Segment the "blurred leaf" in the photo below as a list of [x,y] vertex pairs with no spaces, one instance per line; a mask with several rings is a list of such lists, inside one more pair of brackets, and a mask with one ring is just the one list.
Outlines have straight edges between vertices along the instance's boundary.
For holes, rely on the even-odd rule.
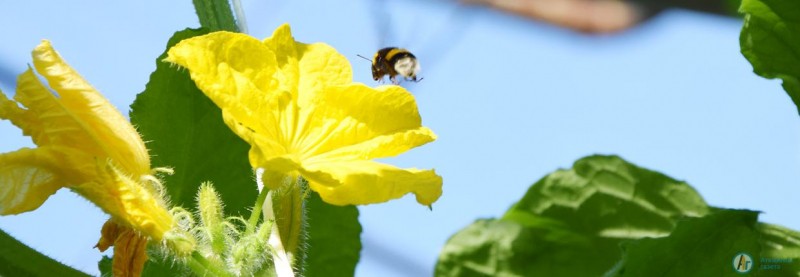
[[758,216],[757,212],[743,210],[722,210],[702,218],[688,219],[680,222],[670,236],[656,239],[643,239],[623,244],[624,252],[622,260],[605,276],[741,276],[734,270],[733,261],[738,253],[746,253],[753,257],[756,268],[758,256],[752,255],[760,252],[759,235],[755,227]]
[[[249,215],[248,208],[255,202],[257,190],[252,171],[247,158],[249,146],[232,132],[223,122],[220,109],[198,90],[185,69],[163,62],[167,54],[163,54],[156,60],[157,66],[156,71],[152,74],[144,92],[140,93],[131,107],[131,120],[144,138],[151,153],[153,166],[158,167],[172,167],[175,171],[174,175],[163,177],[172,204],[193,210],[196,206],[195,196],[201,183],[210,180],[223,199],[226,216]],[[167,49],[183,39],[209,33],[205,30],[189,29],[175,33],[169,41]]]
[[[763,269],[759,268],[759,275],[780,276],[800,276],[800,232],[799,232],[780,226],[762,223],[757,223],[756,228],[760,235],[760,239],[761,251],[760,258],[783,259],[791,259],[791,262],[777,264],[780,268]],[[757,263],[757,265],[765,265],[765,263]]]
[[745,14],[744,26],[740,36],[741,51],[753,66],[755,73],[766,78],[782,78],[784,88],[800,111],[800,54],[800,1],[786,0],[743,0],[740,11]]
[[306,203],[308,246],[305,253],[306,257],[304,276],[312,277],[319,276],[333,277],[344,276],[354,276],[356,265],[360,259],[361,243],[360,236],[362,229],[358,219],[359,212],[355,206],[336,206],[323,202],[316,192],[311,191]]
[[659,237],[668,235],[680,218],[688,216],[704,216],[710,209],[696,191],[686,184],[659,173],[638,167],[615,156],[591,156],[576,161],[572,170],[560,170],[550,174],[533,185],[522,199],[517,203],[499,220],[479,220],[453,236],[442,250],[436,269],[436,276],[599,276],[614,265],[621,257],[619,242],[646,237]]
[[235,20],[228,0],[193,0],[195,10],[202,27],[204,27],[212,31],[225,31],[238,32],[239,30]]
[[89,275],[71,267],[65,265],[29,247],[0,229],[0,276],[89,276]]
[[106,277],[107,276],[111,276],[113,275],[112,271],[112,267],[113,259],[109,257],[104,255],[100,261],[98,263],[98,267],[100,272],[100,276]]

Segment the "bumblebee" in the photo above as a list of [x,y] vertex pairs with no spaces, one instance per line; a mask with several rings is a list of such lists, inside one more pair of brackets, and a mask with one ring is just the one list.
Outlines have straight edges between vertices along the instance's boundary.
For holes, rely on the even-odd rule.
[[393,84],[400,84],[396,77],[399,75],[408,81],[419,82],[423,78],[417,79],[417,74],[422,68],[414,55],[406,49],[395,47],[387,47],[377,51],[372,60],[372,74],[375,81],[381,81],[385,75],[389,75],[390,79]]

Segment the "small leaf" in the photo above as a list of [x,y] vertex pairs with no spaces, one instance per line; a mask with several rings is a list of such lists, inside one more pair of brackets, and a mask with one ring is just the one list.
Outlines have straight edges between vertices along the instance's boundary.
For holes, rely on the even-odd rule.
[[733,262],[738,253],[745,253],[751,256],[753,264],[751,270],[755,271],[758,258],[757,254],[761,252],[761,247],[759,241],[759,234],[755,227],[758,216],[757,212],[742,210],[721,210],[702,218],[688,219],[680,222],[670,236],[656,239],[643,239],[633,242],[623,244],[624,254],[622,260],[605,276],[740,276],[741,273],[734,270]]
[[106,277],[107,276],[112,276],[113,274],[112,263],[113,265],[113,259],[109,257],[104,255],[100,261],[98,263],[98,267],[100,272],[100,276]]
[[740,35],[740,43],[741,51],[753,66],[755,73],[766,78],[782,78],[784,88],[800,112],[800,55],[800,11],[800,1],[784,0],[743,0],[739,11],[745,14],[744,25]]
[[336,277],[341,276],[353,276],[359,259],[362,246],[360,236],[362,229],[358,219],[358,209],[354,206],[336,206],[323,202],[317,193],[312,191],[306,201],[307,230],[308,234],[304,275],[309,277],[322,276]]
[[[167,55],[163,54],[156,60],[157,68],[152,74],[144,92],[140,93],[131,107],[131,119],[145,140],[152,156],[152,162],[155,167],[172,167],[176,174],[163,177],[172,204],[188,208],[197,207],[195,196],[201,183],[211,180],[225,204],[224,208],[226,216],[249,215],[248,209],[255,201],[257,194],[256,184],[248,160],[249,145],[235,135],[223,122],[220,109],[215,105],[197,88],[186,70],[162,61]],[[208,33],[204,30],[187,29],[176,33],[169,41],[167,49],[183,39]]]
[[0,231],[0,276],[90,276],[85,273],[65,265],[29,247],[1,230]]
[[506,275],[511,276],[597,276],[603,274],[617,262],[621,256],[619,242],[646,237],[661,237],[669,234],[679,219],[688,216],[704,216],[710,209],[696,191],[686,184],[659,173],[638,167],[615,156],[591,156],[576,161],[572,170],[560,170],[550,174],[533,185],[521,200],[517,203],[499,220],[480,220],[460,231],[451,238],[443,249],[436,267],[436,276]]

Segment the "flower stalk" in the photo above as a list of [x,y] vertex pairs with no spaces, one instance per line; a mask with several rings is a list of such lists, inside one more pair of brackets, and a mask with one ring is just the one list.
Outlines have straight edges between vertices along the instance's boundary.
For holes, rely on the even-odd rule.
[[255,227],[256,227],[261,216],[261,215],[265,200],[268,196],[269,190],[264,187],[259,194],[255,203],[248,222],[245,233],[247,235],[251,234],[255,231]]

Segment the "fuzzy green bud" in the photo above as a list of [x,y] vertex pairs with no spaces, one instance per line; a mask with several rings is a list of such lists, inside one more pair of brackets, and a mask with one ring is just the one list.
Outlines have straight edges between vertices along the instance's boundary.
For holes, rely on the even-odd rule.
[[180,258],[185,258],[191,255],[191,253],[195,250],[196,246],[196,241],[194,237],[186,231],[176,230],[171,230],[164,234],[164,240],[168,249],[176,256]]
[[222,210],[223,206],[218,194],[210,182],[204,182],[200,187],[197,197],[198,208],[202,225],[200,228],[211,247],[212,252],[219,257],[223,254],[226,248],[225,222],[223,217]]

